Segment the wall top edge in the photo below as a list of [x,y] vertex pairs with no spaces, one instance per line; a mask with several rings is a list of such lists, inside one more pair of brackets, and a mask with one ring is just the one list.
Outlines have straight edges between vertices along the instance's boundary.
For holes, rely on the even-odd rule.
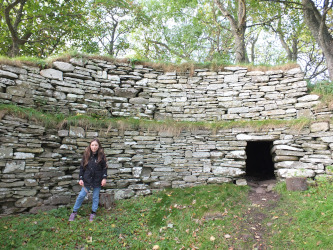
[[68,63],[74,66],[79,66],[84,67],[87,65],[105,66],[106,67],[114,65],[118,67],[130,67],[137,70],[146,68],[147,69],[164,71],[164,73],[169,72],[181,73],[192,72],[229,72],[242,71],[253,72],[257,74],[261,72],[278,73],[286,72],[291,74],[300,73],[301,71],[300,67],[297,63],[275,66],[264,66],[244,65],[240,66],[234,65],[217,65],[206,67],[198,63],[188,63],[178,64],[166,63],[148,62],[136,61],[128,59],[116,58],[98,57],[87,56],[77,57],[65,56],[67,57],[52,60],[46,59],[45,60],[41,59],[37,63],[33,60],[30,61],[17,59],[5,58],[0,58],[0,67],[5,66],[9,66],[21,68],[29,68],[40,69],[57,68],[56,64],[62,63],[64,64]]

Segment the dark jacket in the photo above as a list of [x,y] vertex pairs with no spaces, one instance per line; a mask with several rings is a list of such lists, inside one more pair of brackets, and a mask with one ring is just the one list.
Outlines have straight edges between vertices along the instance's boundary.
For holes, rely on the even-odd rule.
[[80,172],[79,176],[80,180],[83,180],[85,188],[86,187],[90,187],[88,188],[95,187],[101,187],[101,183],[102,179],[106,179],[107,175],[107,168],[105,160],[103,158],[98,164],[97,162],[98,158],[97,154],[93,154],[90,158],[86,167],[83,166],[84,160],[83,158],[80,165]]

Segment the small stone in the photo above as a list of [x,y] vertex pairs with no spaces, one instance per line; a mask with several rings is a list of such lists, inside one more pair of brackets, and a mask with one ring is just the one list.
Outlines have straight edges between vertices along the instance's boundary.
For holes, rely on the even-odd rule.
[[77,127],[71,126],[70,128],[69,135],[72,137],[77,137],[84,138],[85,136],[85,132],[83,128],[81,127]]
[[0,70],[0,77],[5,77],[10,79],[14,79],[18,78],[18,75],[7,71]]
[[310,128],[311,132],[317,132],[324,131],[322,132],[327,131],[329,130],[329,123],[327,122],[318,122],[311,124]]
[[74,70],[76,68],[71,64],[70,63],[55,61],[57,62],[53,62],[53,66],[58,69],[65,72],[70,72]]
[[256,188],[255,192],[259,194],[264,194],[266,192],[264,188],[260,187]]
[[246,179],[237,179],[236,181],[236,185],[241,186],[246,186],[247,184],[247,183]]
[[15,202],[15,206],[18,207],[22,207],[20,208],[24,207],[24,208],[37,206],[41,201],[39,198],[35,197],[26,197],[21,199],[20,199]]
[[52,69],[44,69],[46,70],[42,70],[41,69],[40,74],[43,76],[47,78],[58,80],[62,81],[63,79],[63,73],[61,71]]
[[294,191],[303,191],[307,190],[307,182],[306,178],[300,177],[291,177],[286,179],[286,184],[287,190]]
[[0,159],[11,158],[13,155],[13,148],[0,148]]

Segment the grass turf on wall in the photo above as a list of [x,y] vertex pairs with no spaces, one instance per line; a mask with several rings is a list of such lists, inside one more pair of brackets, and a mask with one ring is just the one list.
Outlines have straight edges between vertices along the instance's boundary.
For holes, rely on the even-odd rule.
[[0,104],[0,120],[6,115],[11,115],[27,119],[33,122],[46,127],[62,129],[69,128],[69,126],[81,126],[87,128],[108,128],[106,129],[117,128],[125,129],[128,128],[145,128],[154,129],[158,131],[172,130],[175,132],[179,132],[183,130],[187,130],[206,129],[215,131],[219,129],[230,129],[235,127],[240,128],[251,128],[256,131],[273,128],[288,127],[299,130],[309,125],[312,121],[311,119],[304,118],[289,120],[255,120],[227,121],[205,122],[191,122],[167,120],[162,121],[139,119],[120,117],[115,117],[111,118],[94,115],[85,115],[79,114],[70,116],[66,116],[62,114],[53,114],[39,111],[32,108],[28,108],[10,104]]
[[82,58],[83,60],[87,60],[94,59],[101,60],[113,63],[127,63],[133,66],[136,65],[141,65],[153,68],[157,70],[161,70],[165,72],[174,71],[181,73],[188,72],[192,75],[195,69],[200,69],[204,68],[209,69],[213,71],[224,71],[224,67],[234,67],[234,66],[247,68],[249,72],[250,71],[257,71],[280,70],[286,70],[294,68],[299,67],[299,65],[295,63],[289,63],[281,65],[256,65],[248,64],[228,65],[219,63],[211,62],[200,63],[194,62],[187,62],[179,64],[172,63],[168,62],[152,62],[144,60],[140,60],[133,58],[115,58],[110,56],[104,55],[84,54],[76,51],[72,51],[72,52],[61,54],[48,58],[44,59],[31,57],[23,57],[11,58],[0,56],[0,64],[6,64],[20,67],[23,65],[33,66],[43,68],[52,68],[52,62],[57,61],[69,62],[70,58]]

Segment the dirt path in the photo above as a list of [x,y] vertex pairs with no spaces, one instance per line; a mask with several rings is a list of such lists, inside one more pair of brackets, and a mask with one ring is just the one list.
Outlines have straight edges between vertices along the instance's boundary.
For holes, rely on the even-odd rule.
[[260,181],[252,179],[248,179],[247,182],[251,189],[249,193],[250,206],[249,206],[247,211],[244,215],[244,219],[242,221],[239,232],[240,233],[239,238],[245,242],[254,242],[252,249],[266,249],[270,248],[269,243],[265,241],[264,235],[270,232],[270,226],[273,224],[269,222],[264,222],[265,219],[269,218],[270,212],[277,204],[279,200],[279,195],[272,190],[275,184],[276,184],[276,180],[270,180]]

